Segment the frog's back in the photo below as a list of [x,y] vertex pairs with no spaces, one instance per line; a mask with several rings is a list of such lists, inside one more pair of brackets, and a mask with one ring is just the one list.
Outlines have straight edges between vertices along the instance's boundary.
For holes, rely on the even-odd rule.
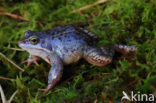
[[89,43],[93,43],[92,42],[88,40],[91,40],[89,36],[88,36],[82,32],[80,31],[76,28],[70,25],[67,26],[54,28],[55,32],[58,30],[58,32],[54,35],[52,35],[52,39],[51,43],[57,54],[61,57],[65,64],[70,64],[71,62],[78,61],[83,55],[84,47],[88,45],[92,45]]
[[53,28],[52,30],[45,31],[39,32],[39,34],[42,33],[43,38],[46,37],[46,41],[44,41],[48,43],[47,44],[51,47],[54,52],[56,52],[65,63],[66,64],[68,64],[74,61],[76,61],[80,59],[82,57],[83,53],[85,47],[89,45],[93,45],[92,42],[93,44],[92,39],[92,37],[90,37],[83,32],[79,29],[73,26],[69,25],[66,26]]
[[93,38],[87,35],[87,34],[77,27],[70,25],[66,25],[68,26],[60,26],[53,28],[53,29],[40,32],[36,32],[35,35],[36,33],[39,37],[40,35],[40,38],[44,38],[48,43],[49,44],[54,45],[52,46],[56,46],[54,44],[61,46],[65,45],[63,46],[69,45],[67,46],[80,45],[91,45],[91,46],[95,44],[94,42],[93,44]]

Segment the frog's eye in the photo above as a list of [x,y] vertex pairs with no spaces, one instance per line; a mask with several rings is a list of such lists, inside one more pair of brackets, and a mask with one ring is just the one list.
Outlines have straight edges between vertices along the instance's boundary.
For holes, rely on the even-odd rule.
[[39,41],[39,39],[35,37],[33,37],[29,39],[30,43],[34,45],[36,45]]

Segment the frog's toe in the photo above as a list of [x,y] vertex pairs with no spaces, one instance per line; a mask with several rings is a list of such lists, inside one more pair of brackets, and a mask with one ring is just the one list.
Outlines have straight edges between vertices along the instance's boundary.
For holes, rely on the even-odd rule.
[[38,60],[34,60],[34,61],[28,63],[27,66],[29,66],[33,63],[37,66],[39,66],[38,62],[36,61]]
[[27,63],[27,60],[25,60],[20,63],[23,64]]
[[44,97],[51,89],[45,88],[47,89],[44,89],[38,88],[38,90],[43,92],[42,95],[41,94],[38,98]]
[[31,60],[30,59],[23,61],[21,64],[27,63],[27,67],[31,66],[30,65],[34,63],[36,66],[40,66],[39,65],[37,61],[38,60]]
[[47,89],[38,88],[38,91],[43,91],[43,92]]
[[114,44],[114,47],[117,52],[121,52],[123,55],[123,51],[125,53],[133,52],[134,53],[137,51],[138,47],[134,45],[129,46],[127,45]]

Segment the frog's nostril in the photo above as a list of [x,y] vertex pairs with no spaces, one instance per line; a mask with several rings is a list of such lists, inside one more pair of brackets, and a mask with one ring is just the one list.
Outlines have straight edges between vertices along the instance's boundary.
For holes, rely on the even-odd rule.
[[26,43],[26,41],[24,39],[23,41],[19,41],[19,43]]
[[25,44],[27,42],[25,41],[19,41],[18,43],[19,47],[21,44]]

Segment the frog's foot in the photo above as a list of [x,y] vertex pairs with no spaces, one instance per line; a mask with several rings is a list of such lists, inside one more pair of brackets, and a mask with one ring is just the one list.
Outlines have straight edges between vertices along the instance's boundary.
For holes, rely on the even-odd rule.
[[137,47],[136,46],[132,46],[120,45],[116,46],[118,45],[116,45],[114,46],[116,50],[124,55],[124,57],[120,57],[117,59],[127,59],[131,64],[132,66],[134,63],[131,58],[133,57],[131,57],[128,55],[127,54],[127,53],[132,52],[133,52],[133,53],[137,51]]
[[30,57],[26,60],[22,62],[22,64],[27,63],[28,68],[33,62],[36,66],[40,66],[39,65],[37,61],[39,60],[39,57],[35,56],[28,56]]
[[136,52],[137,50],[137,46],[134,45],[130,46],[117,44],[114,44],[114,47],[117,52],[121,52],[123,54],[131,52]]
[[28,68],[33,62],[36,66],[39,66],[38,62],[35,60],[30,60],[28,59],[24,61],[23,60],[22,64],[27,63]]
[[38,88],[38,91],[42,91],[43,92],[42,95],[41,94],[38,98],[44,97],[50,90],[50,89],[45,88],[47,89]]
[[[43,97],[53,88],[55,88],[53,87],[57,84],[55,83],[54,83],[49,86],[48,84],[48,87],[44,89],[40,88],[38,88],[38,91],[42,91],[43,92],[39,97],[39,98]],[[50,87],[50,88],[49,89],[49,87]]]
[[112,54],[110,55],[107,51],[103,51],[105,50],[101,48],[94,48],[88,47],[85,53],[84,54],[84,58],[90,63],[94,65],[100,66],[104,66],[112,62],[112,58],[113,58]]
[[47,89],[38,88],[38,91],[43,91],[43,92]]

